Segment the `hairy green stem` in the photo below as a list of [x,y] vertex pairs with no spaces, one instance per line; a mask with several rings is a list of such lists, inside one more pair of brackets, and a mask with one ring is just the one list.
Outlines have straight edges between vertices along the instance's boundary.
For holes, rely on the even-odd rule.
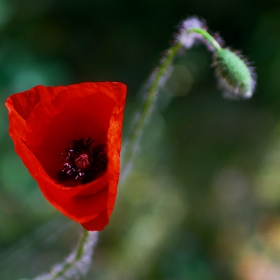
[[132,131],[129,137],[129,141],[126,145],[122,161],[123,166],[122,167],[124,172],[129,164],[132,158],[139,139],[141,135],[142,131],[147,119],[152,111],[152,107],[156,98],[158,91],[159,86],[161,81],[167,73],[169,67],[173,61],[174,57],[177,55],[178,51],[182,45],[179,41],[168,49],[166,56],[162,60],[159,66],[152,75],[152,80],[148,87],[147,92],[147,98],[144,103],[142,108],[138,119],[134,126]]
[[[122,161],[122,179],[127,174],[127,170],[130,164],[134,154],[145,123],[151,112],[158,93],[159,86],[162,80],[167,73],[169,67],[172,63],[179,50],[184,45],[178,40],[169,48],[166,54],[161,61],[161,63],[152,75],[152,80],[149,85],[147,89],[147,97],[140,112],[140,115],[132,130],[132,131],[125,146]],[[215,51],[220,51],[221,48],[218,42],[205,30],[201,28],[190,28],[185,31],[187,35],[191,33],[195,33],[199,34],[213,47]]]
[[77,261],[78,261],[82,258],[84,249],[84,246],[89,236],[89,232],[87,230],[83,229],[83,232],[78,242],[78,245],[76,249],[74,260],[71,262],[65,262],[63,266],[62,265],[61,270],[56,273],[51,280],[55,280],[61,276],[63,276],[67,270],[68,270],[75,265]]
[[78,243],[77,247],[73,251],[65,260],[65,261],[59,264],[55,265],[52,269],[49,274],[44,274],[35,278],[34,280],[51,280],[72,279],[74,278],[78,280],[80,276],[86,274],[90,266],[93,249],[97,241],[97,232],[90,232],[84,229]]
[[199,34],[209,43],[210,43],[217,53],[218,52],[221,50],[221,46],[219,44],[213,37],[213,36],[208,33],[205,29],[197,28],[189,28],[186,33],[190,33],[193,32]]

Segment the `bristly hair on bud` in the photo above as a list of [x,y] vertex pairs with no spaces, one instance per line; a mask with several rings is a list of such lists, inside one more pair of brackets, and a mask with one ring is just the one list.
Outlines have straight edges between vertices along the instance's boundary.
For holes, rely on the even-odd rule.
[[177,40],[180,41],[183,46],[187,49],[191,48],[197,41],[201,41],[202,40],[202,36],[200,34],[192,32],[190,33],[185,32],[187,31],[191,28],[196,28],[207,29],[205,20],[199,18],[195,16],[192,16],[183,21],[182,22],[179,29],[179,33],[177,37]]
[[213,56],[214,62],[213,64],[216,69],[216,73],[218,80],[219,85],[224,92],[224,97],[231,99],[246,99],[250,98],[253,94],[255,88],[256,82],[256,75],[253,68],[249,66],[247,61],[238,53],[226,48],[221,48],[220,50],[215,52]]

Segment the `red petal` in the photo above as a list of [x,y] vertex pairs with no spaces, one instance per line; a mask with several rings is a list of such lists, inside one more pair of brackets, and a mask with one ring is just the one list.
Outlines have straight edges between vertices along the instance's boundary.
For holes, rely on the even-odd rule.
[[90,231],[98,230],[102,230],[108,223],[109,219],[108,213],[106,211],[102,211],[97,217],[86,223],[82,223],[82,226],[86,229]]

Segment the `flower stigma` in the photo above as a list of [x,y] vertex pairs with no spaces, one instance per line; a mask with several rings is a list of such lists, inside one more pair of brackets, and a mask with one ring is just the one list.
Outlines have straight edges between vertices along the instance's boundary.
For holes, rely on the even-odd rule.
[[62,170],[58,174],[58,179],[63,182],[67,181],[78,182],[84,184],[93,181],[105,172],[107,167],[108,159],[104,149],[105,149],[105,145],[100,144],[93,146],[94,141],[90,138],[86,139],[82,138],[81,139],[73,141],[69,143],[69,147],[62,154],[64,158],[62,161],[63,165]]
[[77,167],[83,169],[88,169],[86,168],[90,165],[89,158],[88,154],[82,154],[77,158],[75,159],[75,163]]

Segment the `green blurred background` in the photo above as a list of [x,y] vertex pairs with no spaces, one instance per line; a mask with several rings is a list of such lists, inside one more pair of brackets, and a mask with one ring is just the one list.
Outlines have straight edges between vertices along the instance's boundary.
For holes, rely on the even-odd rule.
[[7,112],[3,105],[6,98],[14,92],[25,90],[38,84],[54,85],[93,81],[121,81],[129,85],[123,137],[127,138],[136,113],[143,99],[140,90],[172,40],[179,22],[188,16],[197,15],[206,19],[210,29],[219,32],[229,47],[241,50],[257,69],[258,81],[255,97],[247,101],[230,101],[223,99],[217,86],[210,54],[204,46],[197,46],[176,58],[172,74],[165,87],[161,90],[157,105],[143,135],[133,169],[124,184],[120,185],[116,206],[109,225],[100,235],[90,272],[86,279],[123,280],[153,279],[184,280],[280,280],[280,42],[280,2],[276,0],[188,0],[99,1],[81,0],[0,0],[0,96],[1,100],[0,115],[0,280],[9,280],[35,277],[63,259],[75,245],[79,235],[80,226],[64,217],[47,203],[14,151],[8,132]]

